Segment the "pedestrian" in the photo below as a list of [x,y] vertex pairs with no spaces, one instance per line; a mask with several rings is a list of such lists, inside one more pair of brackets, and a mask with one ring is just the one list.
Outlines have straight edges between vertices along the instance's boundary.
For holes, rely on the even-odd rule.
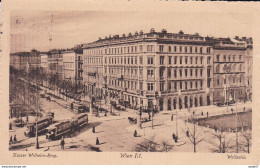
[[60,143],[61,147],[61,149],[64,150],[65,142],[63,136]]
[[93,126],[92,132],[95,133],[95,126]]
[[134,137],[137,137],[137,131],[135,129],[134,133]]
[[16,142],[17,141],[16,136],[15,134],[14,136],[14,142]]
[[96,145],[100,145],[98,137],[96,139]]
[[28,114],[26,117],[27,124],[29,120]]
[[233,108],[231,108],[231,111],[233,115]]
[[201,116],[203,116],[204,115],[202,110]]
[[9,142],[9,144],[12,144],[12,137],[11,135]]
[[195,111],[193,111],[193,115],[195,115]]
[[9,126],[9,130],[12,130],[12,123],[10,123]]
[[186,136],[189,137],[189,131],[187,129],[186,134]]
[[207,111],[207,119],[209,114]]
[[178,137],[176,135],[175,139],[175,143],[179,142],[178,141]]
[[172,113],[171,120],[172,122],[173,120],[173,115]]
[[149,122],[151,120],[151,116],[150,112],[148,113],[149,117]]
[[176,136],[174,133],[172,134],[173,140],[175,140]]

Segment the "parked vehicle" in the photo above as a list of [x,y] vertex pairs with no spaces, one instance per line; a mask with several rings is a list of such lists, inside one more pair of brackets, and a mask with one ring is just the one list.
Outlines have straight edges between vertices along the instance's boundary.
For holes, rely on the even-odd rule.
[[[38,129],[37,133],[40,134],[45,132],[46,131],[46,127],[48,127],[51,123],[52,125],[53,119],[53,118],[49,116],[48,117],[40,118],[38,122],[37,120],[37,125]],[[32,122],[31,122],[26,125],[27,126],[27,130],[24,133],[24,135],[30,137],[34,137],[36,134],[36,121]]]

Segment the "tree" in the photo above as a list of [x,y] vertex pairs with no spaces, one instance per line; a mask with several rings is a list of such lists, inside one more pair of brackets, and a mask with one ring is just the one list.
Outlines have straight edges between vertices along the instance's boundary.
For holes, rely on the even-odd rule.
[[186,126],[188,133],[189,131],[189,135],[187,135],[188,138],[193,145],[193,150],[195,154],[197,150],[196,149],[197,145],[205,139],[205,131],[201,130],[203,129],[200,130],[196,127],[198,127],[196,123],[197,122],[196,119],[192,118],[190,121],[192,122],[192,126],[188,126],[187,122],[186,125]]
[[168,152],[173,149],[174,145],[171,145],[167,142],[163,140],[161,143],[157,143],[154,141],[154,137],[149,138],[151,139],[146,139],[142,142],[136,145],[135,150],[137,152]]
[[248,131],[242,131],[241,134],[241,139],[242,137],[240,144],[239,142],[240,146],[239,144],[240,149],[247,153],[250,153],[250,148],[252,144],[251,143],[252,139],[252,135],[251,130],[246,130]]
[[213,133],[212,136],[213,137],[209,140],[207,141],[214,147],[210,150],[213,152],[216,153],[226,153],[233,149],[235,146],[230,142],[233,142],[229,139],[227,137],[228,134],[223,131],[223,129],[221,129],[221,131]]

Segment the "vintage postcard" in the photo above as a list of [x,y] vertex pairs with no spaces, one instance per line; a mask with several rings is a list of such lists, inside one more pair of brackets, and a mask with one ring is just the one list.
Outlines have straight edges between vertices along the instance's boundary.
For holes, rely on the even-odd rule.
[[29,1],[8,0],[3,2],[2,10],[1,59],[1,151],[0,164],[136,164],[237,164],[260,165],[260,154],[259,93],[259,34],[259,3],[217,3],[158,1],[145,0],[141,1],[92,1],[88,0],[64,1]]

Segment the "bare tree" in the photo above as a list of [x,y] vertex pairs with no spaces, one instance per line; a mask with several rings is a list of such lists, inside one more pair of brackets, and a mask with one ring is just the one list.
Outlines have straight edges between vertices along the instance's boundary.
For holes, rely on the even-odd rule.
[[252,135],[251,130],[245,130],[247,131],[243,131],[241,132],[241,136],[242,138],[240,143],[239,141],[239,145],[240,149],[247,153],[250,153],[250,148],[252,144],[251,143],[252,139]]
[[150,140],[146,139],[148,140],[145,140],[142,142],[136,145],[135,150],[137,152],[158,152],[160,151],[159,148],[160,145],[155,142],[154,143],[154,138],[153,136]]
[[233,149],[235,146],[236,145],[232,145],[231,140],[227,138],[227,135],[229,134],[225,133],[221,128],[221,131],[213,133],[211,138],[207,141],[214,147],[211,150],[212,152],[217,153],[226,153]]
[[195,154],[197,150],[196,149],[197,145],[205,139],[205,130],[204,132],[201,128],[201,130],[198,129],[198,126],[196,122],[198,122],[194,119],[191,119],[192,125],[193,126],[188,126],[186,122],[186,126],[187,128],[186,135],[190,141],[193,145],[193,150]]
[[154,137],[152,137],[152,138],[144,140],[144,141],[136,145],[135,150],[135,151],[140,152],[169,152],[172,148],[173,150],[173,145],[170,145],[168,142],[164,141],[160,142],[162,143],[157,143],[154,141]]

